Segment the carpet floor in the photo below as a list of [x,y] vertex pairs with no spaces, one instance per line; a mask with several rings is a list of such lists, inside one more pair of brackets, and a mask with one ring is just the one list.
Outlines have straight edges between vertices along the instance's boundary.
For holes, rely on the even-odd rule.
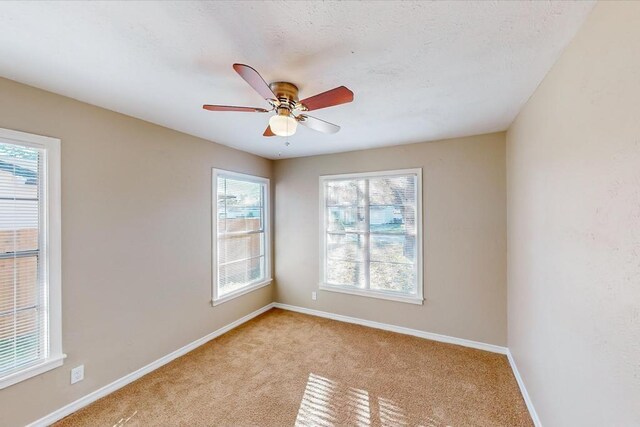
[[56,423],[56,427],[79,426],[314,426],[507,426],[512,427],[533,425],[506,357],[502,355],[277,309],[273,309]]

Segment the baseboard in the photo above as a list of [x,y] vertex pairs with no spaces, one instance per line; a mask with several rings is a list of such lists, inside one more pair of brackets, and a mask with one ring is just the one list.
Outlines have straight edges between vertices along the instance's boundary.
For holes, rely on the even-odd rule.
[[199,339],[192,342],[177,350],[111,383],[71,403],[28,425],[27,427],[42,427],[47,426],[59,420],[105,396],[119,389],[181,356],[191,351],[213,339],[235,328],[274,307],[274,303],[270,303],[259,309],[215,331]]
[[542,425],[521,377],[518,370],[512,355],[508,348],[480,342],[427,332],[363,319],[347,316],[296,306],[280,303],[273,303],[273,307],[301,313],[360,325],[414,336],[441,342],[459,345],[506,355],[524,400],[533,422],[536,427],[542,427]]
[[347,316],[291,305],[279,303],[275,302],[274,307],[282,309],[335,320],[369,327],[418,337],[440,342],[448,343],[506,355],[508,352],[508,348],[495,345],[459,338],[393,325]]
[[536,427],[542,427],[542,424],[538,416],[531,399],[526,388],[523,380],[518,370],[514,359],[510,351],[507,348],[507,357],[519,387],[522,395],[532,419],[533,422]]
[[433,333],[347,316],[296,306],[279,303],[270,303],[259,309],[203,337],[190,343],[175,351],[71,403],[28,425],[27,427],[45,427],[59,420],[153,371],[215,338],[235,328],[272,308],[277,308],[330,319],[418,337],[446,343],[453,344],[506,355],[508,359],[529,412],[536,427],[542,426],[510,351],[505,347]]

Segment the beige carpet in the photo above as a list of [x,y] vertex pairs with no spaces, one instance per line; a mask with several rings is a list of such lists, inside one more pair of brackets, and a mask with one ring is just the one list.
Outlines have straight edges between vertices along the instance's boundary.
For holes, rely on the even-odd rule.
[[505,356],[300,314],[274,309],[224,335],[62,420],[55,426],[290,426],[294,425],[407,426],[532,426],[531,420]]

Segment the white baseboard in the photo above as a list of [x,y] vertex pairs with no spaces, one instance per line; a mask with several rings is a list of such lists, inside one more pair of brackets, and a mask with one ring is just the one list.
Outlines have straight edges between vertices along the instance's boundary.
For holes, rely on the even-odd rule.
[[522,395],[530,414],[534,424],[537,427],[542,427],[542,424],[538,416],[531,399],[526,388],[523,380],[518,370],[514,359],[510,351],[511,350],[507,350],[507,357],[511,366],[513,372],[519,387]]
[[459,338],[422,331],[409,328],[386,324],[343,315],[280,303],[273,303],[274,307],[286,310],[307,314],[360,325],[414,336],[441,342],[459,345],[487,351],[506,355],[524,400],[533,422],[536,427],[542,427],[541,423],[512,356],[508,348],[490,344]]
[[507,355],[510,364],[530,414],[536,427],[542,426],[511,354],[507,348],[495,345],[433,333],[347,316],[279,303],[270,303],[259,309],[153,362],[71,403],[28,425],[27,427],[45,427],[138,379],[215,338],[235,328],[272,308],[277,308],[369,327],[418,337]]
[[431,340],[473,348],[506,355],[509,350],[505,347],[459,338],[393,325],[352,317],[302,307],[279,303],[275,302],[274,307],[282,309],[335,320],[369,327],[418,337]]
[[270,303],[263,307],[219,329],[199,339],[192,342],[177,350],[111,383],[67,405],[28,425],[27,427],[43,427],[51,424],[111,393],[189,352],[215,338],[235,328],[274,307],[274,303]]

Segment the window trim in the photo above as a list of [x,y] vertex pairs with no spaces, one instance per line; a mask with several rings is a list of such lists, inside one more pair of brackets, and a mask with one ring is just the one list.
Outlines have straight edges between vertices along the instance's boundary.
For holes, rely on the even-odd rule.
[[[320,256],[319,275],[319,290],[341,293],[406,303],[422,305],[424,300],[423,281],[423,241],[422,168],[410,168],[405,169],[377,171],[358,173],[323,175],[319,176],[319,252]],[[326,223],[327,219],[325,202],[326,198],[325,189],[325,182],[333,180],[344,180],[405,175],[416,174],[416,192],[417,196],[416,205],[416,267],[417,271],[416,280],[417,292],[415,296],[404,295],[382,290],[360,289],[356,288],[350,289],[326,283]],[[368,217],[368,211],[365,207],[365,215]],[[365,206],[369,205],[367,201]]]
[[[271,248],[271,233],[270,229],[271,225],[270,204],[270,178],[252,175],[216,168],[212,168],[212,231],[211,235],[212,239],[212,306],[216,306],[271,284],[272,283]],[[218,235],[217,220],[218,216],[217,205],[217,180],[220,175],[256,183],[263,184],[265,189],[263,212],[264,239],[265,251],[265,279],[248,285],[242,288],[220,297],[218,295],[217,283],[218,273],[217,247],[218,243]]]
[[46,319],[48,326],[46,357],[20,369],[9,372],[0,378],[0,390],[22,381],[61,366],[66,355],[62,352],[62,318],[61,295],[61,174],[60,139],[0,128],[0,142],[42,149],[46,158],[43,163],[45,182],[43,198],[45,202],[40,205],[43,212],[44,231],[41,235],[41,252],[46,264],[40,274],[47,274],[47,287],[46,291],[48,318]]

